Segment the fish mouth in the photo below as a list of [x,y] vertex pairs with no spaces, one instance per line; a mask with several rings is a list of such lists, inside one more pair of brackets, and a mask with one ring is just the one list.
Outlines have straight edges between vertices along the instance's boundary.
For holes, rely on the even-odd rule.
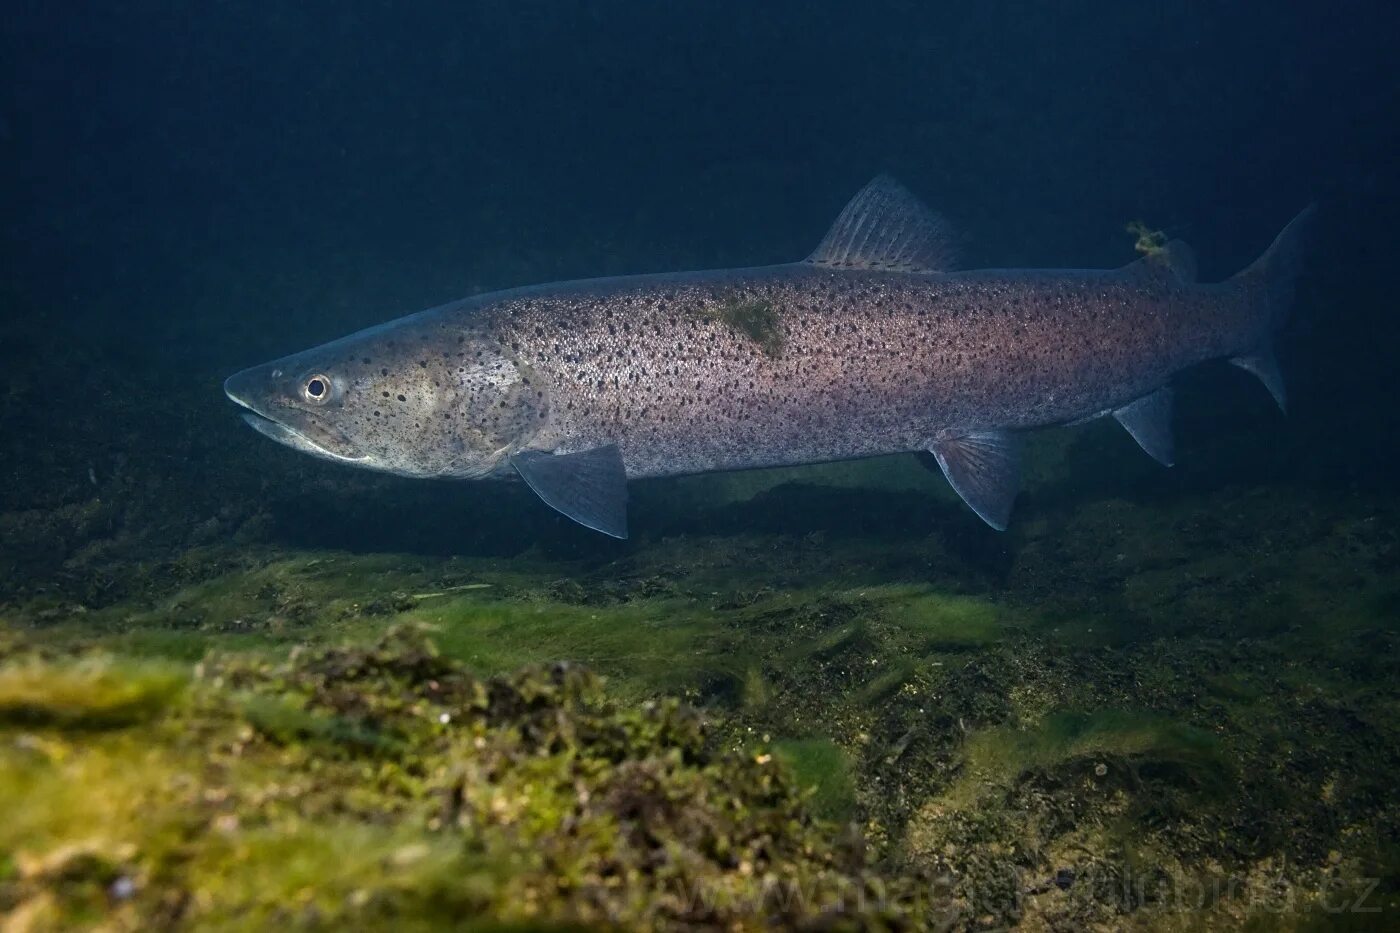
[[361,463],[367,460],[366,456],[354,457],[339,453],[327,446],[337,441],[344,444],[344,439],[325,429],[316,429],[316,433],[324,437],[320,440],[314,439],[303,430],[298,430],[277,419],[265,414],[250,403],[233,392],[225,383],[225,393],[229,399],[244,409],[240,414],[245,423],[261,434],[279,443],[305,453],[336,461],[348,463]]

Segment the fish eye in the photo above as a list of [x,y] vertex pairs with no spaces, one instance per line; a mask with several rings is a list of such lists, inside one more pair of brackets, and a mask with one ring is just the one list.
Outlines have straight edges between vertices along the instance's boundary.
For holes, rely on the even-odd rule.
[[305,381],[302,390],[303,395],[307,401],[318,404],[327,401],[330,395],[331,387],[331,379],[327,376],[318,374],[310,377]]

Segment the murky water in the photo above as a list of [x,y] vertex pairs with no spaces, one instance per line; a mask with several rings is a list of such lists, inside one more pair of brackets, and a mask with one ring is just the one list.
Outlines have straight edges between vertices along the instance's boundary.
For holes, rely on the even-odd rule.
[[[1,28],[0,147],[6,267],[0,297],[0,915],[17,929],[544,924],[634,928],[805,927],[835,917],[855,928],[1384,928],[1397,906],[1400,614],[1389,247],[1397,212],[1395,12],[1381,3],[1347,9],[967,8],[771,4],[747,11],[623,4],[184,6],[147,3],[85,13],[23,3]],[[1306,202],[1321,207],[1291,323],[1277,341],[1291,403],[1285,418],[1251,376],[1217,362],[1176,378],[1176,466],[1162,469],[1110,419],[1032,434],[1012,526],[992,532],[915,456],[633,482],[628,541],[598,536],[546,507],[523,484],[416,481],[358,471],[269,443],[243,426],[219,387],[230,372],[423,307],[491,289],[569,278],[793,261],[809,253],[852,190],[887,170],[956,223],[969,267],[1116,267],[1136,258],[1134,222],[1193,243],[1205,281],[1233,274]]]

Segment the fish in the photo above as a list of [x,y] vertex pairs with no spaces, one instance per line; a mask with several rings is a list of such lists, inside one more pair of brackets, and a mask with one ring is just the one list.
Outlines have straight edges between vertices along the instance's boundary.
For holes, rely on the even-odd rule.
[[544,503],[581,525],[617,538],[627,538],[627,484],[630,479],[805,464],[902,453],[931,456],[956,492],[988,526],[1005,530],[1019,489],[1024,436],[1032,430],[1113,417],[1153,459],[1173,465],[1172,378],[1184,369],[1221,358],[1255,375],[1284,410],[1285,386],[1273,347],[1294,297],[1312,205],[1297,215],[1253,264],[1221,283],[1198,283],[1191,248],[1174,240],[1119,269],[959,269],[950,224],[894,179],[881,174],[849,201],[815,251],[800,262],[756,267],[608,277],[529,286],[476,295],[381,324],[322,345],[237,372],[223,386],[250,427],[284,446],[331,461],[408,477],[523,480]]

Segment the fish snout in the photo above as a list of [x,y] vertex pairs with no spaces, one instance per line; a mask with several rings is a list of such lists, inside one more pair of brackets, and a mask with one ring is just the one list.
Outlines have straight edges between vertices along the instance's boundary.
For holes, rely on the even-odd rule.
[[282,372],[265,365],[261,365],[241,370],[226,378],[223,384],[223,389],[228,399],[245,408],[261,414],[267,400],[277,392],[277,384]]
[[223,384],[223,390],[229,399],[248,408],[246,398],[250,382],[249,375],[253,370],[245,369],[227,377]]

